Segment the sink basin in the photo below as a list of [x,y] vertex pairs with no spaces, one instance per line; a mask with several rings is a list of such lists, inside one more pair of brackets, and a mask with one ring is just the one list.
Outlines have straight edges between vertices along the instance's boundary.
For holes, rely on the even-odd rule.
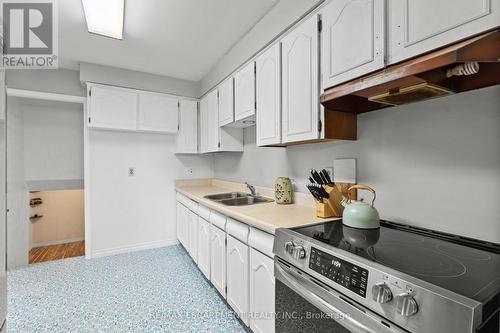
[[204,197],[206,198],[214,201],[218,201],[222,200],[227,199],[244,198],[248,196],[247,195],[246,193],[238,192],[231,192],[229,193],[224,193],[212,195],[208,195]]
[[266,203],[275,201],[264,197],[259,197],[248,196],[244,197],[236,198],[220,200],[219,202],[225,205],[232,206],[243,206],[256,204],[261,203]]
[[264,197],[256,196],[252,196],[248,194],[240,192],[231,192],[229,193],[225,193],[210,195],[205,196],[205,198],[215,201],[228,206],[243,206],[256,204],[261,203],[266,203],[275,201]]

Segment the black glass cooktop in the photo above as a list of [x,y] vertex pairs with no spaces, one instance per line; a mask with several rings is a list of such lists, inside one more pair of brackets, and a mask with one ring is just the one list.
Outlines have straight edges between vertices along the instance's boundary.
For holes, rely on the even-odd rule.
[[500,246],[493,244],[436,232],[428,230],[415,228],[390,222],[382,221],[379,229],[365,230],[344,226],[340,220],[293,229],[302,235],[313,238],[331,246],[353,253],[383,265],[402,272],[470,298],[483,302],[500,291]]

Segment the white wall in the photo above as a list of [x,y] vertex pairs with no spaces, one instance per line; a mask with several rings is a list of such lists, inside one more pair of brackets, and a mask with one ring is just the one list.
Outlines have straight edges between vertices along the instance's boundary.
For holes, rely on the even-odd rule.
[[24,148],[23,113],[18,99],[9,97],[7,100],[7,198],[7,207],[9,211],[7,215],[7,268],[13,268],[28,265],[29,237],[29,224],[27,215],[28,199],[28,191],[26,187],[24,175],[24,156],[23,152]]
[[15,69],[11,70],[7,70],[7,86],[10,88],[14,88],[63,94],[79,96],[85,96],[86,92],[79,80],[79,73],[80,72],[61,68],[56,70],[21,70]]
[[84,239],[84,190],[61,190],[59,191],[45,191],[30,194],[30,199],[37,198],[42,199],[43,204],[30,208],[30,216],[36,214],[43,217],[39,219],[35,220],[31,223],[31,247],[37,247],[79,241]]
[[0,186],[3,190],[0,191],[0,321],[6,318],[7,312],[7,276],[6,272],[7,264],[7,258],[6,254],[7,246],[7,239],[6,234],[7,230],[6,225],[7,221],[6,206],[6,164],[6,125],[5,118],[6,114],[5,71],[0,70]]
[[[99,256],[177,243],[175,217],[175,199],[174,180],[180,178],[201,178],[212,177],[213,161],[211,157],[201,156],[175,156],[175,136],[171,135],[101,131],[93,130],[90,134],[90,208],[92,248],[92,256]],[[132,177],[128,176],[129,167],[134,167],[136,175]],[[187,177],[185,168],[193,168],[193,175]]]
[[119,68],[88,63],[80,63],[80,80],[83,82],[90,82],[106,84],[138,89],[178,95],[197,98],[200,94],[200,84],[197,82],[162,76]]
[[286,148],[256,148],[255,143],[255,127],[245,130],[245,151],[242,155],[228,154],[216,154],[214,174],[216,178],[238,181],[247,181],[257,185],[272,186],[277,176],[288,176],[296,180],[298,190],[304,193],[309,169],[332,166],[335,158],[358,158],[358,182],[372,185],[377,191],[376,206],[381,214],[382,218],[500,243],[499,205],[500,191],[500,86],[359,115],[358,120],[359,141],[305,145]]
[[317,4],[323,0],[280,0],[231,50],[230,50],[213,66],[209,72],[201,81],[201,94],[206,93],[237,68],[254,55],[257,51],[263,47],[298,19],[306,12]]
[[[77,180],[82,188],[83,181],[83,108],[82,104],[39,101],[29,101],[21,103],[24,115],[24,144],[25,178],[32,186],[60,181]],[[44,190],[39,187],[32,190]]]

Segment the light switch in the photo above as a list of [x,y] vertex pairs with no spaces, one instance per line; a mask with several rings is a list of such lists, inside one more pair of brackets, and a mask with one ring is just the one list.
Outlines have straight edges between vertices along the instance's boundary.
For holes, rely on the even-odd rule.
[[128,174],[130,177],[135,176],[135,168],[131,167],[130,166],[128,173]]

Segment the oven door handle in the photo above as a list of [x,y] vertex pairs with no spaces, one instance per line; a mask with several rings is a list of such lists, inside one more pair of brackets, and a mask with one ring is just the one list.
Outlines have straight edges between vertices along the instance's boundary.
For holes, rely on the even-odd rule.
[[[332,290],[331,293],[336,294],[331,298],[338,298],[337,302],[341,307],[343,304],[346,309],[342,310],[336,307],[312,291],[307,285],[314,284],[300,276],[296,276],[291,272],[282,268],[279,263],[275,263],[276,273],[276,277],[279,281],[285,279],[284,283],[289,285],[294,291],[322,311],[334,318],[343,318],[337,322],[352,332],[373,333],[401,333],[408,332],[391,325],[389,326],[382,324],[382,318],[368,310],[361,310],[354,306],[339,298],[337,293]],[[368,321],[372,324],[369,327]]]

